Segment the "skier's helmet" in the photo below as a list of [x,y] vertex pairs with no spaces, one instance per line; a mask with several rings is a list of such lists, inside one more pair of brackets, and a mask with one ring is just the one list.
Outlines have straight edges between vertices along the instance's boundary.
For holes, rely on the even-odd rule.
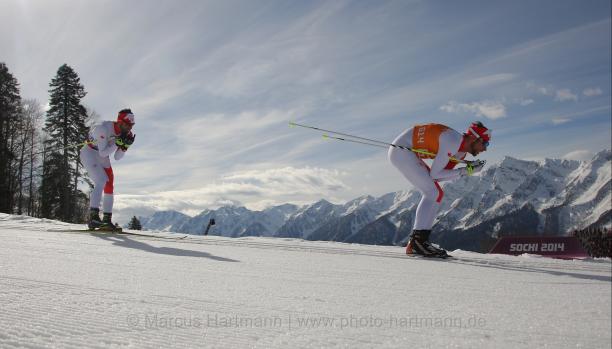
[[489,146],[488,145],[491,139],[491,135],[492,131],[483,125],[483,123],[479,121],[474,121],[468,128],[466,132],[467,135],[471,135],[482,140],[485,146]]
[[134,115],[131,110],[132,109],[123,109],[118,113],[117,122],[120,123],[124,123],[128,124],[132,127],[135,123],[135,120]]

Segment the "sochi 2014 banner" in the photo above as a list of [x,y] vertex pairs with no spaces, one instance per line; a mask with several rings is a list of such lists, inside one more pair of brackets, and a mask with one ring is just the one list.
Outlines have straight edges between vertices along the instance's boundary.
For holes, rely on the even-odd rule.
[[555,258],[571,259],[578,258],[585,258],[589,256],[582,247],[579,241],[576,237],[502,237],[496,244],[489,253],[500,254],[518,255],[525,254],[532,254],[545,256]]

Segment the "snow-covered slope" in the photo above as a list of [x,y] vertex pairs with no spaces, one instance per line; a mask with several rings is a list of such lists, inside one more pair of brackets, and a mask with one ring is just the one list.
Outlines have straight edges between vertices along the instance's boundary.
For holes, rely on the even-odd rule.
[[129,347],[134,348],[445,348],[609,348],[611,340],[611,264],[609,260],[566,261],[524,256],[485,255],[460,251],[453,252],[458,258],[449,261],[407,258],[400,247],[363,245],[258,237],[235,238],[191,236],[175,241],[176,234],[147,232],[148,236],[97,234],[64,231],[84,227],[33,218],[0,214],[0,348],[42,347],[85,348]]
[[[543,161],[529,161],[506,157],[501,163],[490,165],[481,175],[462,178],[452,183],[443,183],[444,199],[432,236],[439,243],[449,249],[459,248],[477,251],[487,250],[496,237],[507,235],[549,234],[563,235],[574,229],[592,226],[609,225],[612,210],[611,183],[611,150],[603,150],[591,160],[583,162],[559,159],[547,159]],[[340,206],[324,200],[300,208],[290,205],[277,206],[264,211],[251,211],[243,207],[230,206],[204,212],[198,216],[171,225],[172,230],[190,233],[200,233],[211,217],[217,218],[216,234],[227,236],[262,236],[295,237],[311,240],[341,241],[374,244],[403,244],[410,232],[420,194],[415,191],[399,191],[376,198],[371,196],[359,197]],[[156,224],[142,224],[147,229],[163,230],[169,225],[155,220]],[[270,214],[278,210],[283,214]]]

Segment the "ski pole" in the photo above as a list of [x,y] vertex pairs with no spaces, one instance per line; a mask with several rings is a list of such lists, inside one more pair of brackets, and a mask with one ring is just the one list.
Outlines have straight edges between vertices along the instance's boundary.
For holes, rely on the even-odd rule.
[[73,144],[65,147],[57,148],[56,147],[48,149],[43,150],[32,154],[33,155],[38,155],[49,151],[56,150],[62,150],[71,148],[76,147],[78,147],[90,144],[95,144],[95,141],[86,140],[86,141],[77,144]]
[[382,144],[388,147],[389,143],[383,142],[380,141],[367,138],[343,133],[335,131],[323,129],[317,127],[300,124],[293,122],[289,122],[290,127],[296,126],[310,129],[333,134],[345,136],[370,142]]
[[[420,154],[431,156],[436,156],[436,154],[422,149],[417,149],[376,140],[329,130],[322,129],[317,127],[299,124],[294,122],[290,122],[289,125],[293,127],[293,126],[297,126],[301,127],[334,134],[350,137],[356,139],[348,139],[339,137],[331,136],[324,133],[323,138],[331,139],[373,146],[384,148],[393,147],[409,151]],[[449,160],[453,162],[462,163],[468,163],[468,161],[455,158],[456,157],[450,157]]]
[[332,139],[342,141],[350,142],[354,143],[368,145],[383,148],[387,149],[389,147],[381,144],[376,144],[359,141],[357,140],[347,139],[339,137],[332,136],[325,134],[323,134],[322,137],[326,139]]
[[[397,145],[390,143],[376,141],[382,144],[376,144],[364,142],[338,137],[331,136],[323,133],[323,138],[349,142],[367,145],[379,147],[387,149],[389,147],[394,147],[400,149],[406,150],[421,154],[432,156],[436,156],[436,154],[422,149],[416,149],[408,147]],[[449,160],[454,162],[461,163],[467,163],[467,161],[455,158],[456,157],[450,157]]]

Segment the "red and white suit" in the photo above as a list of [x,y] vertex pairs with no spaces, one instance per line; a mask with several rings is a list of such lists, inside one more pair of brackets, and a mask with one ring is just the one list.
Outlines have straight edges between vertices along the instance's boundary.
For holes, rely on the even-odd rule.
[[[459,151],[464,138],[462,134],[446,126],[438,124],[426,124],[415,126],[403,132],[394,140],[392,144],[423,150],[437,155],[433,156],[421,154],[393,147],[389,148],[388,155],[390,161],[419,192],[423,195],[416,211],[416,215],[413,227],[414,230],[431,230],[435,218],[437,214],[444,194],[438,182],[456,179],[465,173],[460,169],[454,169],[457,163],[449,161],[451,156],[460,159],[464,159],[467,153]],[[434,159],[430,168],[422,159]]]
[[90,208],[99,208],[102,197],[102,193],[104,192],[103,208],[102,212],[108,213],[112,213],[113,203],[113,191],[114,187],[113,183],[114,177],[110,159],[110,155],[114,153],[114,160],[119,160],[124,157],[125,151],[119,148],[115,143],[116,137],[120,134],[120,130],[116,123],[110,121],[106,121],[93,127],[89,134],[89,139],[92,143],[85,146],[81,149],[80,154],[81,161],[87,171],[89,176],[95,184],[90,196]]

